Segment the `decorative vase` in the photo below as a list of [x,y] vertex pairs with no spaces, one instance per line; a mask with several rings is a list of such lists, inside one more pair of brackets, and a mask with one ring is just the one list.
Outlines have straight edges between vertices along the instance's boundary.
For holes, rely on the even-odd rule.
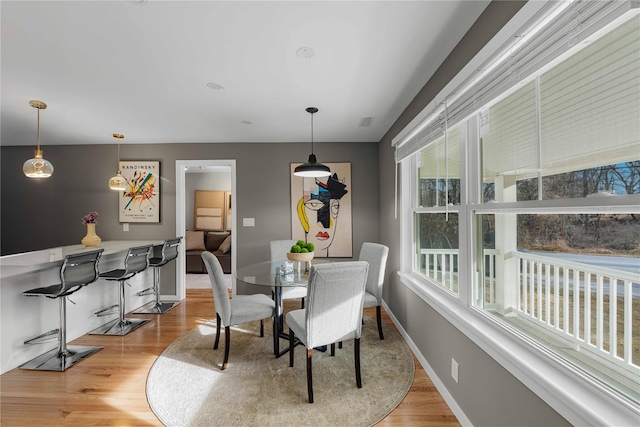
[[95,224],[87,224],[87,233],[81,241],[81,243],[87,248],[92,247],[96,247],[101,243],[101,238],[96,234],[95,229]]

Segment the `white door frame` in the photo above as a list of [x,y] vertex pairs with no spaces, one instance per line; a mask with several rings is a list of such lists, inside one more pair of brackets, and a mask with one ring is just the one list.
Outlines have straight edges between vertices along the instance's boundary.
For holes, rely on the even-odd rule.
[[[186,169],[190,167],[196,167],[227,166],[231,168],[231,190],[233,198],[237,201],[236,190],[236,159],[228,160],[176,160],[175,172],[176,176],[176,236],[180,236],[184,235],[186,226],[186,220],[185,216],[186,208],[185,190],[186,184]],[[185,281],[186,269],[186,262],[185,245],[180,245],[180,250],[176,265],[176,297],[180,300],[186,299],[186,285]],[[236,222],[236,213],[237,209],[232,209],[232,220],[231,234],[232,240],[231,249],[232,259],[231,270],[236,271]],[[236,285],[235,280],[232,280],[232,296],[236,296]]]

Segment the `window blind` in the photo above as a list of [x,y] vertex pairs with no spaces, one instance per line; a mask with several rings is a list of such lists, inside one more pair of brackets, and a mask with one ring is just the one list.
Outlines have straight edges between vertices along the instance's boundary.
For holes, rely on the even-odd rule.
[[[640,17],[636,16],[540,76],[539,112],[536,97],[536,80],[529,83],[490,108],[491,131],[482,139],[484,181],[492,181],[496,175],[516,175],[517,179],[534,177],[540,172],[544,176],[630,161],[640,160]],[[540,118],[540,135],[538,136],[538,114]]]
[[432,112],[402,139],[396,142],[396,161],[399,162],[442,136],[444,132],[444,99],[447,99],[447,119],[449,128],[476,113],[480,108],[493,102],[515,90],[519,83],[530,81],[541,69],[579,46],[581,42],[627,13],[638,9],[638,3],[627,1],[612,1],[600,2],[590,1],[556,2],[551,1],[516,33],[513,39],[503,45],[482,67],[454,90],[443,98],[443,102],[435,105]]

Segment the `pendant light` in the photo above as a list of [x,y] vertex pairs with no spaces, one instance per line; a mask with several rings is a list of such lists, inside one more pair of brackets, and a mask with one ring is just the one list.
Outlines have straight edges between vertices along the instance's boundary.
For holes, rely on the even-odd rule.
[[26,161],[23,165],[23,172],[28,177],[38,179],[47,178],[51,176],[54,170],[53,165],[42,157],[43,152],[40,148],[40,124],[39,115],[41,109],[46,109],[47,106],[44,102],[36,100],[31,100],[28,104],[38,110],[37,145],[35,152],[35,157]]
[[127,183],[125,178],[121,175],[120,168],[120,140],[124,138],[124,135],[120,134],[113,134],[113,137],[117,139],[118,143],[117,160],[117,171],[116,175],[109,179],[109,188],[113,190],[120,191],[124,191],[127,187]]
[[314,107],[310,107],[305,110],[311,114],[311,154],[309,155],[308,162],[296,167],[294,171],[294,175],[304,177],[323,177],[330,176],[331,174],[329,167],[317,162],[315,154],[313,152],[313,114],[319,111]]

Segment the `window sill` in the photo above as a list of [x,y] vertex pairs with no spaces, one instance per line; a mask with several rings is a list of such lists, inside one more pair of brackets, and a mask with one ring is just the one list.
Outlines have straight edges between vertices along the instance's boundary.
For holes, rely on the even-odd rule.
[[464,306],[458,298],[454,298],[446,291],[430,284],[414,273],[398,273],[403,283],[453,325],[562,416],[574,425],[635,425],[640,415],[640,409],[633,403],[619,396],[557,356],[533,342],[514,334],[475,308]]

